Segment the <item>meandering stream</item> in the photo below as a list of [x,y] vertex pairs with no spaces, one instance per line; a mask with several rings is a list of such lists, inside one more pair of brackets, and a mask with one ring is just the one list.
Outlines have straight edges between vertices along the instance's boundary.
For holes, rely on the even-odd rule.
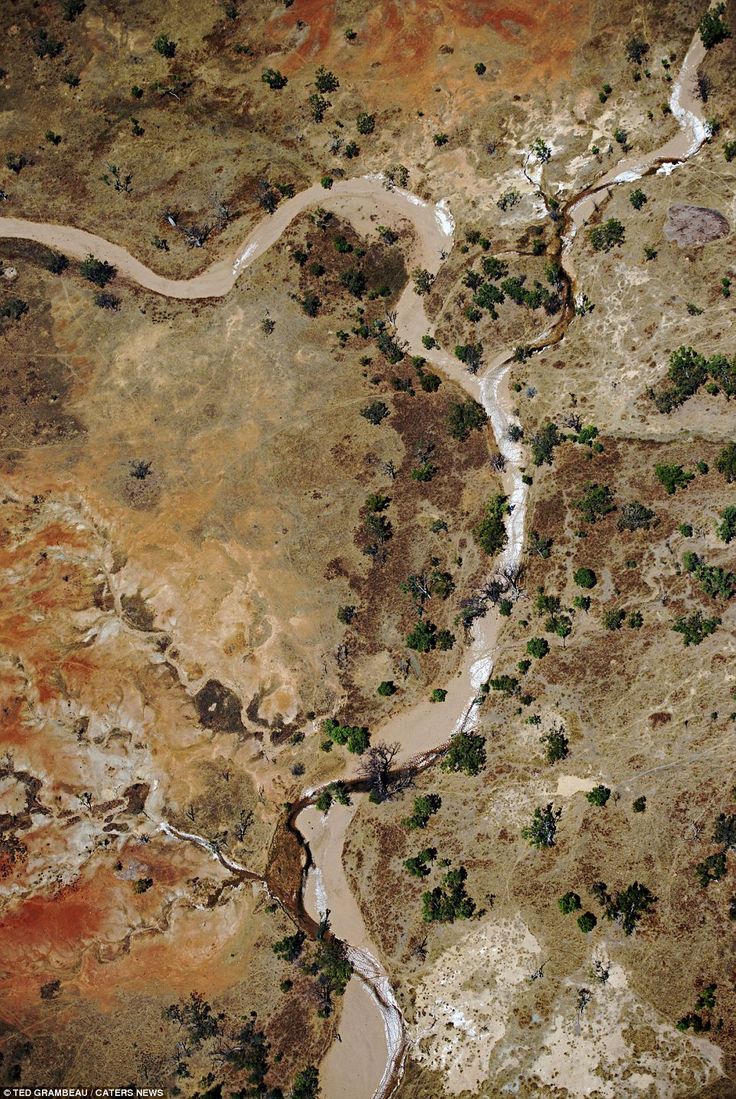
[[[346,830],[362,795],[355,792],[352,807],[333,806],[328,817],[320,816],[307,797],[287,823],[307,844],[308,869],[296,915],[314,925],[329,907],[332,930],[347,943],[356,976],[346,989],[339,1026],[340,1040],[332,1044],[321,1066],[322,1095],[327,1099],[387,1099],[399,1082],[406,1050],[402,1015],[343,871],[342,852]],[[436,274],[452,245],[454,224],[446,202],[433,205],[374,176],[336,181],[329,192],[316,184],[285,202],[255,227],[234,257],[218,261],[187,281],[157,275],[120,246],[79,228],[0,217],[0,237],[30,239],[80,259],[91,253],[115,266],[121,276],[163,296],[186,299],[224,296],[255,261],[273,246],[296,217],[317,204],[334,211],[364,230],[372,217],[409,219],[416,233],[414,263]],[[562,340],[574,314],[575,281],[569,258],[575,234],[615,186],[658,171],[667,172],[696,153],[707,136],[701,105],[694,92],[698,68],[706,53],[697,34],[687,53],[671,94],[670,106],[681,127],[677,135],[652,153],[624,158],[592,186],[569,198],[561,210],[564,223],[560,256],[567,298],[562,318],[532,346],[535,351]],[[508,382],[512,351],[503,351],[477,376],[470,375],[455,358],[440,350],[426,351],[420,338],[431,329],[420,297],[408,285],[396,308],[396,333],[411,354],[421,354],[483,405],[491,422],[496,442],[506,461],[504,488],[512,508],[507,520],[508,541],[496,569],[514,569],[519,563],[523,545],[527,491],[520,473],[522,450],[508,439],[508,428],[514,420]],[[401,743],[400,764],[419,759],[423,767],[431,764],[454,731],[473,723],[475,695],[491,673],[499,619],[495,610],[476,622],[461,671],[452,681],[443,707],[423,702],[389,720],[379,731],[382,740]],[[168,836],[200,845],[235,875],[252,879],[260,877],[228,859],[206,838],[161,825]]]

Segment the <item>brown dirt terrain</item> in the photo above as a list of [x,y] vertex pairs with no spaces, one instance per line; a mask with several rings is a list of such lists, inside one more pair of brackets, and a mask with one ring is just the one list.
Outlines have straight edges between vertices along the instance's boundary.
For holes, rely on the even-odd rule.
[[[298,1069],[318,1063],[340,1022],[325,1010],[311,943],[296,965],[275,959],[271,946],[295,928],[258,883],[242,879],[198,845],[161,832],[161,821],[203,838],[259,876],[281,851],[278,895],[295,890],[296,840],[283,830],[283,803],[343,772],[346,751],[318,752],[322,717],[379,727],[454,677],[468,640],[456,620],[461,600],[479,591],[488,566],[471,535],[488,497],[501,490],[489,427],[453,440],[447,411],[464,393],[445,377],[434,392],[408,357],[392,365],[363,328],[390,314],[412,268],[412,230],[397,223],[396,239],[315,213],[302,215],[223,300],[174,302],[112,280],[105,309],[75,263],[54,275],[43,247],[0,241],[0,308],[20,298],[28,312],[0,320],[2,747],[0,766],[0,856],[4,1081],[50,1085],[138,1081],[188,1095],[243,1089],[247,1074],[228,1056],[253,1010],[269,1042],[267,1084],[289,1093]],[[521,595],[501,631],[493,674],[517,677],[518,691],[487,690],[479,713],[488,765],[477,778],[427,770],[401,798],[360,806],[345,847],[345,868],[407,1021],[410,1051],[400,1099],[440,1099],[452,1095],[725,1097],[734,1093],[733,852],[721,879],[702,887],[695,867],[720,849],[711,836],[719,813],[733,814],[734,600],[708,596],[682,562],[687,551],[728,572],[734,555],[715,529],[734,492],[716,465],[733,432],[732,402],[706,385],[666,415],[652,401],[678,345],[733,357],[732,237],[734,164],[723,157],[733,131],[733,38],[710,52],[702,69],[715,136],[686,167],[615,188],[594,220],[621,219],[624,244],[598,253],[582,231],[572,249],[576,283],[595,308],[574,318],[562,343],[514,367],[512,381],[531,483]],[[528,150],[537,137],[552,147],[540,181],[560,201],[612,168],[627,147],[651,151],[677,130],[665,101],[704,5],[553,0],[535,5],[455,0],[206,5],[88,1],[72,21],[58,2],[15,0],[0,12],[0,213],[85,227],[123,245],[160,274],[186,277],[236,250],[279,189],[405,165],[411,189],[431,199],[450,198],[457,241],[426,302],[443,348],[480,340],[486,356],[532,342],[559,314],[506,303],[473,321],[465,275],[493,253],[529,286],[548,286],[560,228],[543,211]],[[409,876],[401,862],[425,845],[467,871],[475,918],[441,926],[421,922],[421,894],[440,880],[436,861],[427,885]],[[401,582],[428,569],[451,574],[454,591],[428,599],[426,617],[457,635],[453,650],[417,656],[404,643],[417,615]],[[603,879],[612,892],[643,881],[657,901],[631,937],[605,917],[590,885]],[[548,465],[534,466],[529,443],[548,419],[569,436],[572,417],[599,430],[589,443],[562,441]],[[556,846],[537,852],[520,837],[537,806],[561,808]],[[164,1012],[197,992],[217,1021],[204,1037]],[[611,486],[616,510],[587,525],[575,505],[589,481]],[[699,645],[686,648],[672,624],[697,609],[722,621]],[[392,537],[378,546],[366,526],[368,495],[387,494]],[[559,598],[573,629],[563,642],[534,606],[540,589]],[[340,77],[320,124],[308,106],[319,64]],[[401,824],[421,792],[439,793],[443,805],[424,832]],[[675,1029],[710,983],[717,986],[702,1035]],[[589,936],[556,903],[570,889],[599,920]],[[619,530],[621,509],[637,499],[656,515],[650,529]],[[670,496],[653,473],[657,464],[680,464],[696,476]],[[567,759],[547,764],[539,737],[562,726],[570,742]],[[624,45],[634,31],[650,43],[641,66],[625,60]],[[613,791],[605,809],[588,803],[584,791],[601,782]],[[617,608],[642,617],[608,630],[601,616]],[[547,637],[551,652],[537,661],[526,655],[530,637]],[[596,587],[583,591],[572,577],[581,565],[596,570]],[[530,531],[552,541],[548,558],[529,553]],[[289,76],[280,92],[260,79],[269,66]],[[374,400],[389,412],[377,426],[360,414]],[[171,59],[151,47],[164,31],[177,43]],[[373,133],[357,133],[362,111],[376,115]],[[436,468],[426,483],[411,475],[426,459]],[[636,211],[628,199],[639,186],[648,200]],[[397,694],[378,697],[380,681],[395,681]],[[186,245],[194,226],[204,247]]]

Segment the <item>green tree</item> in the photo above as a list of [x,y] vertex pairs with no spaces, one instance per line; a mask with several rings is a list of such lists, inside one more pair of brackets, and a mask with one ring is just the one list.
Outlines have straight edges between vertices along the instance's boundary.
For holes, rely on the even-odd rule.
[[288,82],[288,78],[278,70],[271,68],[267,68],[262,72],[261,80],[269,86],[273,90],[280,90],[284,88]]
[[404,819],[402,823],[409,829],[424,829],[427,825],[431,816],[437,813],[441,807],[442,803],[440,796],[435,794],[428,794],[415,797],[412,814],[408,817]]
[[116,277],[117,273],[117,269],[112,265],[105,261],[97,259],[90,253],[80,265],[80,272],[85,279],[100,287],[104,287]]
[[481,343],[470,343],[463,345],[456,345],[454,349],[454,354],[466,367],[469,373],[476,374],[482,364],[483,348]]
[[426,268],[417,267],[412,272],[412,278],[414,281],[414,288],[416,293],[421,296],[427,295],[431,290],[434,277]]
[[287,962],[293,963],[300,957],[306,936],[300,929],[294,934],[286,937],[272,944],[272,949],[276,956]]
[[695,866],[695,873],[700,885],[706,889],[712,881],[719,881],[725,876],[727,869],[727,861],[725,852],[718,852],[708,856],[700,863]]
[[465,731],[461,731],[452,736],[449,747],[440,764],[441,771],[457,773],[461,772],[473,776],[477,775],[485,767],[486,757],[485,738],[479,734]]
[[452,922],[456,919],[466,919],[472,917],[476,906],[474,901],[467,895],[465,883],[467,878],[467,872],[463,866],[448,872],[444,877],[441,885],[426,893],[422,896],[423,910],[423,921],[428,922]]
[[642,813],[646,811],[646,805],[647,799],[643,795],[634,800],[632,804],[632,808],[635,813]]
[[594,929],[597,924],[597,919],[595,915],[589,911],[577,918],[577,923],[581,931],[586,934],[590,933]]
[[540,738],[540,742],[543,746],[545,750],[545,755],[547,762],[552,763],[565,759],[569,753],[569,742],[564,730],[560,727],[552,730]]
[[322,721],[322,731],[332,742],[341,745],[347,745],[348,750],[354,754],[362,754],[367,748],[369,744],[369,733],[367,727],[349,726],[343,726],[334,719],[330,718]]
[[598,785],[585,794],[586,798],[592,805],[604,808],[611,796],[611,789],[603,785]]
[[0,308],[0,317],[11,319],[17,321],[28,311],[28,303],[22,299],[13,297],[6,300]]
[[721,813],[718,817],[714,828],[713,839],[715,843],[723,844],[727,849],[736,850],[736,815]]
[[164,57],[170,59],[176,55],[177,43],[171,39],[166,33],[161,33],[156,38],[153,43],[154,50]]
[[505,515],[509,513],[508,498],[504,495],[496,495],[491,497],[486,505],[485,514],[480,523],[473,528],[473,536],[483,551],[490,556],[496,555],[506,545],[508,537],[504,520]]
[[435,703],[440,703],[444,702],[447,696],[447,690],[440,688],[434,688],[431,693],[430,698],[430,702]]
[[640,189],[638,188],[629,195],[629,200],[634,209],[639,210],[647,203],[647,195]]
[[377,688],[377,693],[383,697],[389,697],[395,693],[396,693],[396,688],[393,681],[382,681]]
[[736,443],[729,443],[720,453],[716,462],[716,467],[728,483],[736,482]]
[[320,1089],[319,1084],[319,1074],[317,1068],[310,1066],[301,1070],[296,1074],[290,1096],[290,1099],[318,1099]]
[[708,50],[721,43],[731,37],[731,31],[722,19],[726,9],[726,3],[719,3],[704,13],[699,22],[698,28],[703,44]]
[[635,531],[642,529],[650,529],[657,521],[654,512],[638,501],[634,501],[623,504],[620,510],[617,526],[619,530]]
[[327,93],[335,91],[339,88],[339,81],[333,72],[325,69],[321,64],[317,70],[315,76],[315,85],[319,93]]
[[356,127],[359,134],[364,135],[368,135],[374,132],[375,128],[375,116],[366,112],[362,112],[358,114],[356,122]]
[[389,415],[389,409],[383,401],[375,400],[362,408],[360,414],[372,424],[377,427],[385,417]]
[[406,638],[406,645],[412,650],[425,653],[433,650],[436,646],[436,626],[432,623],[424,619],[420,619]]
[[558,905],[562,913],[566,915],[571,913],[581,908],[581,898],[577,893],[570,891],[558,899]]
[[584,491],[582,497],[573,503],[574,507],[581,512],[584,520],[590,523],[595,523],[611,512],[615,510],[614,496],[609,487],[593,482],[587,482],[584,487]]
[[615,246],[624,242],[625,238],[625,230],[623,224],[617,219],[611,218],[599,226],[589,231],[589,239],[594,250],[597,251],[609,251]]
[[536,467],[545,464],[552,465],[554,450],[563,440],[556,425],[547,421],[530,440],[533,462]]
[[436,848],[424,848],[415,856],[406,859],[403,864],[405,868],[411,875],[419,878],[423,878],[429,876],[431,869],[430,863],[436,858],[437,852]]
[[480,430],[487,425],[487,416],[485,411],[479,403],[471,398],[465,400],[452,402],[449,407],[447,417],[447,423],[449,434],[454,438],[462,441],[466,439],[473,430]]
[[678,617],[672,627],[673,632],[677,632],[683,636],[683,642],[685,646],[698,645],[715,631],[721,622],[721,618],[705,618],[700,610],[699,610],[691,614]]
[[580,587],[584,589],[591,589],[597,584],[597,579],[595,571],[587,567],[580,567],[574,571],[574,582]]
[[660,464],[655,467],[655,474],[657,478],[664,487],[667,493],[671,495],[675,493],[678,488],[684,488],[695,477],[694,473],[686,472],[681,465],[671,464]]
[[527,653],[533,657],[540,659],[547,655],[549,651],[549,644],[546,639],[537,637],[527,641],[526,648]]
[[535,809],[531,823],[522,830],[522,835],[530,845],[540,849],[551,847],[555,845],[557,828],[557,822],[561,815],[561,810],[555,809],[552,803],[548,803],[544,808],[539,807]]
[[319,812],[324,813],[328,812],[332,804],[332,795],[327,788],[320,791],[315,801],[315,806]]

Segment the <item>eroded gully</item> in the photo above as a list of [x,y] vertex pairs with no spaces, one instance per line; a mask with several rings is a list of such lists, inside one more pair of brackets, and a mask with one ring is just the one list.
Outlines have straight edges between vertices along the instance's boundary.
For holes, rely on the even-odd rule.
[[[344,777],[353,794],[351,807],[333,806],[328,818],[315,811],[313,790],[294,807],[274,843],[265,883],[297,923],[313,936],[321,918],[329,908],[332,933],[346,942],[355,973],[345,993],[339,1026],[340,1040],[332,1043],[320,1067],[324,1099],[387,1099],[400,1081],[406,1048],[402,1015],[343,869],[342,852],[346,830],[365,791],[349,770]],[[359,231],[399,219],[409,219],[416,233],[413,262],[436,274],[452,245],[454,223],[445,202],[433,205],[374,176],[336,181],[329,193],[317,184],[291,198],[256,226],[233,258],[217,261],[193,279],[177,280],[157,275],[120,246],[78,228],[0,217],[0,237],[30,239],[80,259],[91,253],[115,266],[122,277],[163,296],[185,299],[225,296],[247,269],[277,242],[290,223],[307,208],[320,205],[348,218]],[[670,97],[670,106],[681,127],[677,135],[653,153],[623,159],[593,185],[568,198],[557,217],[563,222],[559,253],[566,299],[560,319],[531,346],[534,352],[561,342],[574,316],[576,285],[569,254],[577,231],[619,183],[630,182],[656,172],[667,173],[697,152],[707,135],[695,88],[698,67],[706,54],[697,34],[687,53]],[[521,476],[521,450],[508,439],[508,428],[514,420],[508,382],[511,350],[499,353],[478,376],[467,373],[457,360],[440,350],[426,351],[420,338],[431,330],[421,299],[409,285],[396,306],[395,331],[409,353],[423,355],[485,407],[499,449],[506,461],[503,486],[512,508],[507,518],[507,544],[495,566],[497,572],[512,571],[519,565],[523,542],[527,492]],[[424,702],[394,716],[380,730],[381,739],[402,745],[396,766],[421,771],[439,759],[453,732],[473,725],[477,691],[490,675],[499,621],[495,611],[476,621],[462,667],[449,686],[443,707]],[[244,880],[264,880],[228,858],[206,838],[181,831],[163,822],[161,828],[172,839],[192,842],[204,848],[232,874]],[[299,862],[297,887],[276,874],[277,863]]]

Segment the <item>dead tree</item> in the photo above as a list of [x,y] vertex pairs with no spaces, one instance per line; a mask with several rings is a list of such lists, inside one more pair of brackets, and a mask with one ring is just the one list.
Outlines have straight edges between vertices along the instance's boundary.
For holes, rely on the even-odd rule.
[[401,745],[397,742],[389,745],[380,742],[370,748],[361,760],[359,771],[360,776],[369,783],[373,800],[380,802],[387,798],[389,790],[389,776],[391,764],[400,750]]
[[202,226],[192,225],[181,229],[186,243],[188,247],[199,248],[203,247],[212,230],[211,226],[205,224]]
[[254,814],[252,810],[241,811],[240,818],[235,825],[235,834],[238,841],[242,842],[252,823]]

